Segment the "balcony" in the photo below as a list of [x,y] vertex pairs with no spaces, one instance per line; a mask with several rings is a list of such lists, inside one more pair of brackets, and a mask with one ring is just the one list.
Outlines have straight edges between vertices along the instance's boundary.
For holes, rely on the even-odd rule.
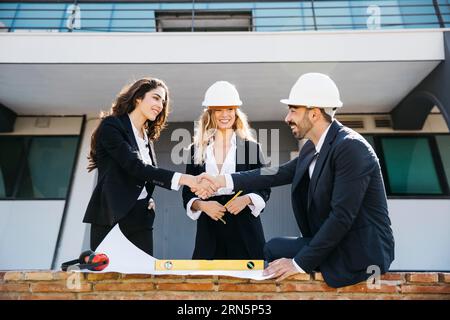
[[34,3],[10,2],[0,4],[0,30],[6,32],[152,32],[177,31],[181,32],[236,31],[263,32],[374,29],[444,28],[450,26],[450,7],[447,1],[440,0],[374,1],[343,1],[339,0],[307,1],[288,1],[276,2],[262,1],[234,2],[206,1],[174,1],[161,3],[156,1],[125,3],[112,0],[108,2],[88,3],[84,1],[76,1],[63,3],[35,1]]

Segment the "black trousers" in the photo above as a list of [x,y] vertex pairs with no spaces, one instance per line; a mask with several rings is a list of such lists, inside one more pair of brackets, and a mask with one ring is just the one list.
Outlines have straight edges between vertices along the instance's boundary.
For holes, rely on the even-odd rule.
[[[154,211],[147,208],[148,201],[144,199],[138,200],[133,208],[123,219],[118,222],[120,229],[127,239],[140,249],[150,255],[153,255],[153,224],[155,215]],[[95,224],[91,224],[90,241],[91,250],[95,251],[98,246],[104,239],[114,226],[104,226]]]
[[295,237],[278,237],[272,239],[265,244],[264,251],[264,256],[266,261],[271,262],[278,259],[283,258],[294,258],[301,249],[311,241],[311,238]]

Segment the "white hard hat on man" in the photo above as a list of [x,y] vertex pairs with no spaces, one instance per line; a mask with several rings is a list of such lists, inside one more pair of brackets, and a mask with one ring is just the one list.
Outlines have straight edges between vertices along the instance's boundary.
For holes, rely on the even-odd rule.
[[226,81],[217,81],[208,88],[205,94],[204,101],[202,102],[202,106],[207,107],[216,107],[233,106],[237,107],[242,105],[242,101],[240,99],[239,94],[235,86],[230,83]]
[[296,106],[304,106],[308,108],[322,108],[329,115],[333,118],[336,111],[336,109],[342,107],[343,103],[340,99],[340,93],[334,81],[327,75],[319,73],[306,73],[299,77],[299,78],[292,88],[288,99],[279,100],[284,104]]

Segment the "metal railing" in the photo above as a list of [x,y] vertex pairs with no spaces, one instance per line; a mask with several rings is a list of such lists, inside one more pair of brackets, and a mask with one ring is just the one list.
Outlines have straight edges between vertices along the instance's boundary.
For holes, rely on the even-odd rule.
[[36,3],[32,4],[20,2],[0,3],[0,31],[9,32],[41,31],[62,32],[149,32],[182,31],[190,32],[203,31],[291,31],[314,30],[353,29],[422,28],[444,28],[450,26],[450,8],[449,1],[426,0],[404,1],[374,1],[363,1],[367,4],[362,6],[361,1],[350,1],[330,0],[312,1],[280,2],[273,3],[263,2],[214,2],[214,10],[206,3],[190,2],[191,9],[187,7],[185,2],[158,5],[154,2],[150,3],[80,3],[76,0],[72,3]]

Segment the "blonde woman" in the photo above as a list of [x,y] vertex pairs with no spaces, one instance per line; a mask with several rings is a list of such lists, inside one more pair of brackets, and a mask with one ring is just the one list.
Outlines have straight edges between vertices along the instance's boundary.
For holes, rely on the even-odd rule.
[[153,223],[155,216],[155,206],[151,197],[156,186],[174,190],[178,190],[181,184],[192,187],[201,196],[212,194],[215,188],[202,193],[202,186],[198,184],[196,178],[157,167],[155,154],[153,148],[153,142],[158,138],[166,123],[169,111],[169,90],[164,82],[156,78],[143,78],[124,87],[115,99],[110,112],[106,113],[92,135],[88,171],[98,169],[98,181],[87,208],[83,222],[91,224],[90,242],[91,250],[95,250],[114,226],[118,224],[124,235],[137,247],[149,254],[153,255]]
[[[229,203],[235,194],[230,190],[222,189],[217,191],[215,195],[207,200],[202,200],[196,197],[186,186],[183,190],[183,201],[189,217],[197,222],[197,231],[193,259],[263,259],[263,249],[265,241],[262,225],[259,216],[270,196],[270,189],[256,190],[242,190],[241,194]],[[242,103],[235,87],[227,81],[218,81],[207,89],[203,103],[205,108],[199,119],[194,141],[191,147],[191,161],[186,167],[186,173],[192,175],[198,175],[204,172],[214,175],[220,175],[259,168],[263,166],[264,160],[259,146],[251,134],[246,115],[238,108]]]

